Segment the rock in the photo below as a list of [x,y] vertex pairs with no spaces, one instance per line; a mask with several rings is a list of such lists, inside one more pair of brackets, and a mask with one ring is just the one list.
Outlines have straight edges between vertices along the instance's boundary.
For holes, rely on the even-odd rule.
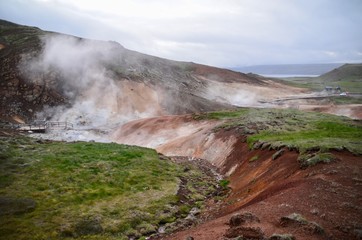
[[318,224],[314,222],[308,222],[308,223],[305,227],[304,225],[304,230],[305,230],[313,234],[324,234],[324,229]]
[[266,142],[262,144],[261,148],[262,150],[269,149],[271,145],[270,143]]
[[253,214],[249,212],[245,212],[243,213],[242,214],[242,218],[243,218],[245,222],[260,222],[259,218]]
[[[235,238],[227,238],[227,240],[245,240],[243,237],[239,236]],[[226,239],[225,238],[225,240],[226,240]]]
[[253,214],[249,212],[246,212],[241,214],[239,213],[238,213],[234,215],[230,218],[229,223],[230,227],[235,227],[239,226],[244,223],[247,222],[260,222],[259,218],[254,215]]
[[313,215],[318,215],[319,214],[319,210],[315,208],[310,211]]
[[0,216],[4,215],[13,214],[23,214],[25,213],[34,211],[36,207],[36,203],[33,199],[29,198],[18,198],[0,197]]
[[232,216],[229,221],[229,225],[232,227],[236,227],[241,225],[241,224],[245,222],[246,221],[242,218],[241,214],[236,214]]
[[321,226],[314,222],[310,222],[305,219],[302,215],[295,213],[293,213],[288,216],[284,217],[282,217],[280,221],[280,225],[284,227],[289,226],[302,227],[303,230],[308,232],[312,234],[324,234],[324,230]]
[[186,240],[193,240],[195,239],[191,236],[189,236],[184,239]]
[[296,239],[293,235],[289,234],[274,234],[268,239],[271,240],[294,240]]
[[242,239],[258,240],[262,240],[265,239],[264,234],[259,227],[255,228],[256,227],[235,227],[228,229],[224,236],[228,238],[231,238],[242,237]]
[[258,141],[254,143],[253,148],[255,150],[259,149],[263,144],[263,142],[260,142]]
[[302,215],[295,213],[293,213],[289,215],[281,218],[280,221],[280,225],[284,227],[292,225],[304,225],[308,223],[308,222]]
[[283,149],[282,149],[278,151],[272,155],[272,160],[276,160],[277,159],[284,154],[285,150]]
[[75,233],[79,236],[85,235],[98,234],[103,232],[103,228],[100,223],[100,219],[98,218],[90,218],[88,219],[84,219],[77,223],[75,227]]

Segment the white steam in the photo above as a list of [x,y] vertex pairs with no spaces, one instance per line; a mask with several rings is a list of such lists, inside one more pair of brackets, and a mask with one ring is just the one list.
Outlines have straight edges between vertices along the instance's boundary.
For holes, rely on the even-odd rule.
[[257,101],[258,99],[254,89],[246,89],[248,88],[247,84],[227,83],[212,81],[207,88],[207,90],[204,96],[206,98],[213,101],[217,101],[217,102],[230,104],[236,106],[242,107],[249,106],[254,106],[261,105]]
[[[122,46],[117,43],[85,40],[74,37],[61,35],[52,34],[43,37],[43,50],[39,56],[26,59],[24,57],[21,67],[22,72],[33,82],[42,81],[56,88],[71,101],[71,106],[48,107],[41,113],[38,114],[39,118],[50,118],[51,121],[65,121],[73,123],[77,129],[94,128],[109,128],[133,119],[141,117],[152,116],[154,113],[151,107],[146,112],[138,112],[137,109],[129,107],[130,102],[127,102],[127,98],[123,96],[121,79],[114,74],[111,68],[121,67],[122,57],[124,50]],[[46,76],[52,76],[50,80]]]

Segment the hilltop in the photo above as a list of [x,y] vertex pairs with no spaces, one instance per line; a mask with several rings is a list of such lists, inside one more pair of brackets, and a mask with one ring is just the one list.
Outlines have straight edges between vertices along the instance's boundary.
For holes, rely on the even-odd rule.
[[[2,96],[0,103],[0,118],[14,122],[15,120],[28,122],[38,118],[67,119],[74,122],[91,122],[88,115],[92,115],[88,108],[102,110],[108,117],[108,121],[117,118],[134,118],[172,114],[177,114],[217,110],[234,107],[231,105],[256,104],[260,98],[272,98],[300,92],[300,90],[270,81],[264,78],[224,69],[192,63],[173,61],[147,55],[126,49],[120,43],[84,39],[58,33],[44,31],[38,28],[19,25],[5,21],[0,21],[0,64],[2,71],[0,77],[0,92]],[[82,120],[76,119],[74,111]],[[61,110],[55,106],[63,106]],[[84,101],[89,104],[84,107]]]

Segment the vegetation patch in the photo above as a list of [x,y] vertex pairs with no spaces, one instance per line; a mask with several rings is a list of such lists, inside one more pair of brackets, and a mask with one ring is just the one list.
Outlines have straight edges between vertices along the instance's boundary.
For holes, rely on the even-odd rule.
[[227,119],[240,118],[244,113],[248,111],[248,109],[246,108],[239,108],[237,111],[233,110],[217,112],[210,112],[194,114],[193,117],[196,120],[206,120],[204,119],[211,120],[222,120]]
[[[362,73],[362,64],[346,64],[342,66],[318,77],[300,77],[284,78],[279,80],[275,80],[292,86],[306,88],[311,89],[317,91],[323,91],[326,86],[336,87],[340,87],[343,92],[362,93],[362,83],[361,79]],[[347,101],[352,100],[351,98]]]
[[253,162],[259,159],[259,157],[260,156],[256,155],[254,156],[248,160],[250,161],[248,162]]
[[303,154],[311,149],[319,149],[325,152],[331,149],[346,149],[351,152],[358,154],[362,154],[362,125],[361,121],[333,115],[311,112],[305,112],[293,109],[256,109],[243,108],[233,111],[217,112],[209,113],[202,115],[198,115],[200,119],[215,119],[215,116],[222,116],[222,123],[214,129],[217,131],[224,129],[234,129],[243,134],[248,136],[247,141],[251,148],[256,143],[266,143],[270,144],[270,148],[279,149],[286,146],[290,149],[295,149]]
[[311,222],[306,219],[300,214],[296,213],[292,213],[291,215],[285,216],[280,219],[280,225],[283,227],[292,226],[300,228],[305,231],[310,233],[313,234],[321,235],[325,233],[324,229],[318,224],[314,222]]
[[225,179],[223,179],[219,181],[219,185],[224,189],[227,189],[230,183],[230,181]]
[[[0,212],[0,239],[53,239],[61,237],[68,239],[81,237],[87,239],[127,239],[131,237],[137,238],[155,233],[162,224],[175,221],[196,205],[201,206],[198,202],[211,194],[217,187],[217,182],[206,176],[197,168],[193,166],[187,166],[188,171],[184,171],[185,166],[178,164],[166,159],[161,160],[154,150],[138,147],[114,144],[79,142],[72,143],[43,141],[22,137],[0,138],[1,151],[0,156],[0,179],[4,180],[0,186],[0,209],[5,210]],[[182,204],[178,192],[181,178],[187,180],[183,197],[189,200]],[[188,182],[195,183],[188,187]]]
[[336,160],[333,154],[329,153],[323,153],[317,152],[319,153],[304,154],[299,156],[298,159],[301,168],[307,168],[315,165],[319,163],[329,163],[335,160]]

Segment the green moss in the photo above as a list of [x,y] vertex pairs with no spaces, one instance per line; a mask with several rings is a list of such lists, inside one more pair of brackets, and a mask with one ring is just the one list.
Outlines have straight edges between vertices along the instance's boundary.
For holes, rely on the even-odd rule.
[[256,155],[254,156],[248,160],[250,161],[248,162],[253,162],[259,159],[259,157],[260,156]]
[[223,179],[219,181],[219,185],[224,189],[227,189],[229,184],[230,184],[230,181],[225,179]]
[[195,119],[211,119],[222,120],[221,124],[214,128],[215,132],[226,130],[235,130],[241,134],[248,136],[247,143],[251,149],[256,142],[262,142],[275,149],[286,146],[290,149],[295,149],[303,153],[311,149],[319,149],[326,151],[333,149],[342,149],[344,148],[353,153],[362,154],[362,126],[361,121],[338,116],[313,112],[305,112],[293,109],[254,109],[243,108],[231,111],[219,112],[214,112],[195,115]]
[[329,163],[335,160],[335,157],[330,153],[316,153],[314,154],[304,154],[299,156],[298,160],[300,163],[301,168],[305,168],[313,166],[319,163]]
[[194,119],[199,120],[209,119],[216,120],[230,119],[237,118],[241,116],[246,112],[249,110],[245,108],[239,108],[239,109],[235,111],[235,110],[226,111],[218,112],[210,112],[199,114],[194,114]]
[[[167,160],[161,160],[155,150],[145,148],[114,144],[78,142],[74,143],[56,142],[50,142],[41,144],[32,139],[26,138],[0,138],[0,146],[7,149],[7,154],[2,153],[0,160],[0,196],[33,199],[36,203],[36,207],[33,211],[19,215],[9,215],[0,219],[0,239],[54,239],[63,236],[75,236],[76,227],[85,219],[97,219],[104,231],[89,238],[102,239],[121,239],[133,234],[137,237],[151,233],[157,229],[160,223],[175,221],[179,210],[186,215],[193,205],[180,206],[179,199],[176,194],[180,181],[179,176],[197,183],[206,177],[194,166],[189,172],[184,172],[184,167]],[[198,191],[197,199],[204,197],[207,191]],[[163,212],[170,212],[167,216],[157,214]],[[189,198],[194,195],[190,192]]]

